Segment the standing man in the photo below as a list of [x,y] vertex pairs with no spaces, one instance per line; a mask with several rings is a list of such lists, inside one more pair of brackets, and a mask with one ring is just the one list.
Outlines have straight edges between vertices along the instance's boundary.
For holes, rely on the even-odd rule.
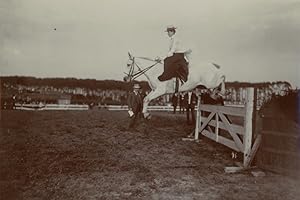
[[187,81],[188,71],[188,63],[185,57],[185,53],[189,53],[192,51],[190,50],[185,50],[182,46],[178,39],[177,39],[175,35],[176,33],[176,27],[172,26],[168,26],[170,27],[167,27],[166,31],[170,39],[169,49],[167,54],[164,58],[160,59],[161,58],[156,59],[159,60],[157,61],[164,60],[164,73],[157,78],[161,81],[165,81],[170,79],[174,77],[178,77],[185,82]]
[[218,89],[215,89],[211,91],[208,90],[207,93],[203,94],[203,98],[201,98],[202,102],[201,103],[205,104],[216,105],[220,105],[224,106],[224,99],[219,94],[220,90],[219,92]]
[[129,129],[133,129],[135,125],[136,121],[140,116],[142,111],[142,98],[139,92],[139,91],[141,88],[139,84],[134,84],[133,88],[133,92],[131,92],[129,93],[127,101],[128,105],[128,112],[130,116],[130,118]]
[[[188,91],[184,97],[186,106],[187,116],[187,124],[195,124],[195,114],[194,112],[195,106],[197,103],[198,98],[197,98],[196,94],[192,91]],[[190,113],[191,111],[191,115],[192,119],[190,123]]]
[[184,95],[185,94],[181,93],[179,95],[179,102],[180,110],[180,114],[183,113],[184,115],[184,110],[186,106],[184,104]]
[[17,99],[15,94],[13,94],[12,99],[12,109],[16,109],[16,101]]
[[178,93],[174,93],[172,97],[173,112],[173,114],[176,114],[176,110],[178,103]]

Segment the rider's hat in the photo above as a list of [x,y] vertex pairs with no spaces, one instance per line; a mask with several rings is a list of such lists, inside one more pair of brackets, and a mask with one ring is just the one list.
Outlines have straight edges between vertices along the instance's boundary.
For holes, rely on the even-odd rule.
[[172,26],[174,25],[171,25],[167,26],[167,27],[165,31],[166,32],[170,31],[174,31],[175,32],[177,28],[178,27]]
[[141,88],[139,84],[134,84],[133,89],[140,89]]

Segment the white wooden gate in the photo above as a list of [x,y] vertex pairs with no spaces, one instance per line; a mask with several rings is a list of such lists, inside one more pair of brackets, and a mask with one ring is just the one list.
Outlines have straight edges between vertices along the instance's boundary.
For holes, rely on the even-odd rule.
[[[253,129],[253,123],[254,99],[254,88],[247,88],[247,97],[246,104],[244,108],[236,107],[227,107],[223,106],[213,105],[200,104],[201,100],[201,97],[198,98],[198,102],[197,117],[195,131],[195,138],[197,141],[199,137],[199,133],[236,151],[243,153],[243,166],[248,167],[252,161],[254,156],[256,152],[261,139],[260,136],[256,138],[255,142],[253,142]],[[242,124],[235,124],[231,122],[227,115],[232,116],[237,116],[243,119],[244,122]],[[227,135],[222,132],[222,135],[220,132],[221,128],[227,132]],[[203,112],[210,113],[206,116],[203,115]]]

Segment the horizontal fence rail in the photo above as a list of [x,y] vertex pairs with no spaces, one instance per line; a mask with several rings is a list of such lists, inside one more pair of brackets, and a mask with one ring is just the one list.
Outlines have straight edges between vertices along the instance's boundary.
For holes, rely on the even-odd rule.
[[[16,109],[21,110],[88,110],[89,106],[87,105],[73,104],[21,104],[17,103],[16,105]],[[120,105],[102,105],[100,106],[95,106],[101,109],[107,109],[111,111],[117,111],[128,110],[128,106],[126,105],[122,106]],[[174,109],[172,105],[156,106],[157,105],[153,106],[149,106],[147,110],[154,111],[166,111],[170,112]],[[236,107],[241,109],[244,107],[241,105],[237,105],[229,104],[231,105],[226,105],[224,106],[230,110],[230,108],[236,108]],[[179,105],[178,107],[177,105],[176,111],[180,111]],[[196,105],[195,110],[196,111],[197,110],[197,106]]]
[[17,104],[15,105],[17,110],[88,110],[90,106],[86,105],[68,104],[65,105],[63,104]]
[[[97,106],[101,109],[107,109],[113,111],[115,111],[128,110],[128,106],[126,105],[122,106],[118,105],[108,105],[106,106]],[[173,111],[173,107],[171,106],[150,106],[149,105],[148,110],[153,111]],[[178,109],[175,109],[179,111],[179,107]]]

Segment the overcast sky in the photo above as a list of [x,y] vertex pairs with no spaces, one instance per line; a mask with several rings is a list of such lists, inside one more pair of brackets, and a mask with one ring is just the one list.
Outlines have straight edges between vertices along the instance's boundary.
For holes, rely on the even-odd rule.
[[300,87],[300,0],[225,0],[188,0],[182,1],[164,0],[40,0],[0,0],[0,69],[1,75],[27,75],[41,77],[68,77],[122,80],[128,50],[138,56],[156,57],[167,52],[167,37],[164,30],[167,25],[173,24],[178,27],[178,34],[183,42],[193,50],[193,57],[205,61],[218,63],[224,69],[228,81],[248,81],[252,82],[265,81],[287,80],[295,87]]

